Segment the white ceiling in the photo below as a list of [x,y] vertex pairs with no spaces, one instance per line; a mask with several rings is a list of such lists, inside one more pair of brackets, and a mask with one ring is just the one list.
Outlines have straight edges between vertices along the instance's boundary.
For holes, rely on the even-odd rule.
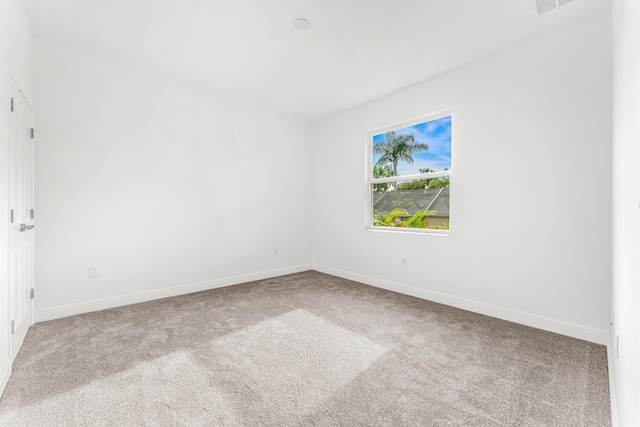
[[[209,85],[213,90],[310,121],[315,121],[430,78],[464,64],[610,10],[610,0],[576,0],[538,17],[532,0],[54,0],[26,0],[35,36],[73,45],[104,57],[128,61],[151,70],[180,75],[197,83]],[[311,22],[311,29],[302,32],[293,28],[292,21],[300,16]]]

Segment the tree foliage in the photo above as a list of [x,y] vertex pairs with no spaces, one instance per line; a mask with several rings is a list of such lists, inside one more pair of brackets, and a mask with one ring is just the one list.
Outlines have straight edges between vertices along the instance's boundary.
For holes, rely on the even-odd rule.
[[420,211],[412,216],[404,209],[396,209],[385,215],[375,212],[373,215],[373,226],[390,227],[419,228],[434,229],[449,229],[448,224],[429,226],[429,217],[437,214],[437,211],[433,210]]
[[403,221],[398,217],[406,217],[410,215],[405,209],[395,209],[389,213],[385,215],[381,215],[377,213],[374,213],[374,225],[381,226],[402,226]]
[[[428,179],[414,180],[397,184],[395,189],[398,191],[415,190],[430,188],[450,188],[450,177],[442,177],[440,178],[434,178]],[[422,173],[424,173],[435,172],[428,168],[418,170]],[[447,171],[447,168],[443,169]]]
[[374,153],[381,154],[375,166],[390,164],[393,170],[393,176],[397,176],[397,166],[399,161],[403,161],[411,165],[413,164],[413,154],[419,151],[428,151],[428,146],[426,143],[416,142],[414,134],[398,135],[393,131],[386,133],[386,141],[375,144],[373,148]]
[[[416,190],[428,188],[429,183],[433,179],[425,179],[421,180],[415,180],[407,182],[400,183],[396,185],[396,190],[400,191],[411,190]],[[420,173],[424,173],[435,172],[428,168],[419,169]]]
[[440,177],[442,178],[431,179],[428,183],[427,188],[449,188],[450,186],[450,177]]
[[[377,166],[373,166],[373,178],[381,178],[394,176],[392,167],[388,164]],[[383,183],[379,184],[373,184],[374,191],[379,192],[384,192],[388,191],[391,187],[391,183]]]

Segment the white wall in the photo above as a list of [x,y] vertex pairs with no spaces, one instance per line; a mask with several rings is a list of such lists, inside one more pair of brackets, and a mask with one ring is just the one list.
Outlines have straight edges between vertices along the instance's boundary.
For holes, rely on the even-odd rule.
[[[315,124],[314,128],[313,267],[319,270],[593,341],[606,343],[610,304],[611,246],[611,73],[610,18],[607,14],[466,66],[416,86]],[[364,231],[365,133],[445,108],[453,111],[451,237]],[[401,267],[400,257],[408,258],[408,267]]]
[[[311,128],[307,123],[267,110],[221,97],[186,82],[148,70],[140,70],[114,59],[105,60],[64,45],[38,39],[36,49],[38,112],[36,163],[36,320],[40,320],[308,269],[310,265],[310,194]],[[101,277],[88,278],[88,266],[99,266]]]
[[[637,47],[640,36],[640,5],[637,0],[613,0],[613,44],[614,48],[613,63],[614,75],[613,132],[613,308],[615,314],[612,337],[612,358],[614,409],[621,427],[640,425],[640,244],[640,169],[638,161],[640,157],[640,52]],[[619,348],[615,347],[617,335],[619,339]]]
[[1,0],[0,5],[0,153],[0,225],[0,291],[0,347],[0,395],[11,371],[10,342],[8,320],[9,313],[7,279],[8,253],[8,192],[8,159],[9,87],[10,77],[17,79],[29,100],[33,102],[33,38],[24,4],[19,0]]

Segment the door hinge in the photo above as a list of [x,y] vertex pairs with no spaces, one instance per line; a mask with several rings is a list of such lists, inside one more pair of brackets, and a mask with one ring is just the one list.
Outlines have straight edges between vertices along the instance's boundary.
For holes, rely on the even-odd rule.
[[14,99],[15,98],[11,97],[11,101],[10,106],[11,112],[14,112]]
[[34,213],[34,209],[30,209],[30,219],[34,219],[35,214]]
[[11,209],[10,216],[10,223],[13,223],[14,221],[14,209]]
[[11,335],[14,335],[15,333],[15,320],[12,320],[11,323]]
[[34,299],[35,290],[36,289],[32,288],[30,290],[30,299],[34,300],[32,299]]
[[35,130],[34,128],[30,128],[30,138],[33,139],[35,138]]

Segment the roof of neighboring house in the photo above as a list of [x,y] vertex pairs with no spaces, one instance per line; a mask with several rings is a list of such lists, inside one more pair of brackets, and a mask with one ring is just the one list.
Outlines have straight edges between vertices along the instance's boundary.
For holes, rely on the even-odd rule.
[[374,210],[381,214],[386,214],[396,209],[404,209],[412,215],[420,211],[429,210],[434,210],[438,212],[432,217],[449,217],[449,208],[450,188],[429,188],[427,189],[417,190],[389,191],[385,193],[379,192],[374,192],[373,196]]

